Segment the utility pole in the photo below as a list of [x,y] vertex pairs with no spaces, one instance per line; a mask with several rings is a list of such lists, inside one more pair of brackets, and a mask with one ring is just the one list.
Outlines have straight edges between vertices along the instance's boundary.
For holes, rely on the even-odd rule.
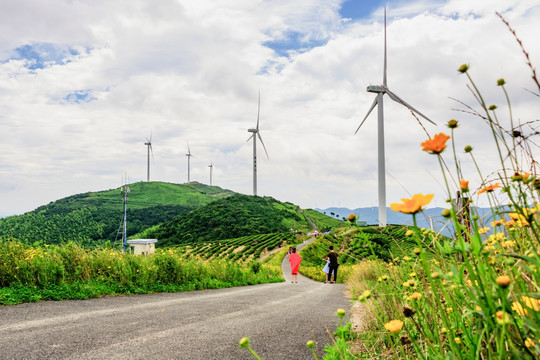
[[123,240],[123,251],[127,253],[127,207],[128,195],[130,191],[130,188],[126,185],[125,185],[121,187],[121,192],[123,196],[123,207],[124,211],[123,216],[123,232],[122,236]]

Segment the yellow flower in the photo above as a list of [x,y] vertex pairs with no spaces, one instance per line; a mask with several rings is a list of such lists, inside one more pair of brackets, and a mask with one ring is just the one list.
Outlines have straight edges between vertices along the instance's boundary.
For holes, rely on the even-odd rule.
[[420,144],[424,148],[421,150],[430,152],[432,154],[440,154],[446,147],[446,141],[451,137],[443,133],[439,133],[439,134],[434,135],[433,139],[429,139]]
[[447,307],[449,308],[446,308],[447,313],[449,313],[453,312],[453,308],[451,307]]
[[408,214],[414,214],[420,211],[422,207],[430,203],[434,196],[433,194],[424,195],[420,194],[414,194],[411,199],[403,198],[401,199],[402,203],[394,203],[390,204],[390,208],[394,211],[396,211]]
[[421,298],[422,296],[423,295],[417,292],[416,292],[412,294],[411,294],[410,298],[414,300],[417,300]]
[[399,332],[402,328],[404,323],[400,320],[392,320],[390,321],[384,325],[386,329],[390,332],[395,333]]
[[432,276],[430,277],[435,279],[440,277],[440,274],[438,272],[434,272],[430,275]]
[[[525,296],[521,296],[521,303],[516,301],[513,302],[512,306],[512,310],[516,311],[519,315],[524,316],[528,314],[528,309],[533,309],[531,310],[538,311],[540,308],[540,300]],[[525,305],[525,307],[522,306]]]
[[524,343],[524,344],[527,348],[532,347],[534,347],[535,343],[533,339],[527,338]]
[[409,237],[413,235],[413,231],[411,230],[407,230],[405,234],[408,238]]
[[457,338],[454,338],[454,341],[457,343],[455,344],[460,344],[461,343],[461,339],[459,337],[455,337]]
[[[516,225],[520,227],[528,226],[530,224],[522,214],[514,213],[509,213],[510,218],[514,221],[514,225]],[[526,216],[528,212],[525,210],[524,211]]]
[[478,230],[479,234],[483,234],[487,233],[487,230],[488,232],[490,228],[488,227],[485,227],[481,228]]
[[403,259],[404,261],[408,261],[412,259],[408,256],[404,256]]

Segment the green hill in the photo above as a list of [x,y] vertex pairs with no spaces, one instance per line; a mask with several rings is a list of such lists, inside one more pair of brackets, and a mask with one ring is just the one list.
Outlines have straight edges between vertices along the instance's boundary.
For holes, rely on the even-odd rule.
[[197,209],[189,213],[181,214],[170,221],[149,229],[138,236],[159,239],[158,246],[166,246],[236,238],[249,235],[290,232],[291,229],[304,232],[312,230],[312,226],[306,218],[300,208],[294,204],[280,202],[270,197],[264,197],[250,196],[238,194],[227,198],[218,200]]
[[[47,244],[57,244],[73,241],[90,246],[105,240],[114,241],[118,235],[123,215],[123,199],[119,188],[111,190],[78,194],[64,198],[40,207],[33,211],[21,215],[8,217],[0,220],[0,238],[13,238],[25,243],[41,242]],[[142,231],[150,227],[167,221],[182,213],[186,213],[216,200],[233,195],[234,192],[217,187],[193,182],[188,184],[176,184],[160,182],[141,182],[128,185],[130,189],[127,214],[128,220],[127,232],[128,236]]]

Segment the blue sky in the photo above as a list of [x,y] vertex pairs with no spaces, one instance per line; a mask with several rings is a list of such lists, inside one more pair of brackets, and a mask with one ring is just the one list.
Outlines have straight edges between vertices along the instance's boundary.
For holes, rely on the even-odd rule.
[[[187,181],[186,141],[192,152],[190,179],[208,184],[210,162],[213,166],[213,184],[250,195],[252,187],[252,148],[247,130],[255,125],[259,90],[261,94],[260,128],[270,159],[258,154],[258,193],[298,204],[305,208],[341,206],[352,208],[377,205],[376,115],[372,114],[357,135],[352,135],[374,100],[365,87],[381,82],[383,45],[381,1],[297,0],[262,0],[258,2],[205,0],[196,1],[96,0],[90,6],[78,0],[7,0],[0,2],[0,132],[4,135],[0,150],[0,216],[24,212],[69,195],[119,187],[125,174],[132,181],[146,180],[146,138],[152,133],[154,156],[151,166],[151,180],[181,183]],[[464,77],[455,70],[463,63],[471,64],[471,72],[491,103],[497,104],[505,116],[504,98],[493,79],[507,78],[515,116],[524,122],[537,119],[537,98],[522,89],[535,90],[521,52],[512,36],[493,12],[498,9],[512,23],[536,65],[540,59],[539,26],[540,5],[524,0],[388,0],[388,83],[393,91],[435,121],[439,126],[425,125],[430,134],[446,131],[444,123],[453,117],[461,121],[456,147],[473,144],[486,174],[497,175],[492,145],[484,138],[482,121],[454,109],[461,106],[450,98],[474,104]],[[446,195],[436,161],[419,149],[426,136],[407,110],[385,97],[385,130],[388,204],[416,192],[437,194],[432,206],[443,206]],[[473,167],[462,160],[472,188],[480,183]]]

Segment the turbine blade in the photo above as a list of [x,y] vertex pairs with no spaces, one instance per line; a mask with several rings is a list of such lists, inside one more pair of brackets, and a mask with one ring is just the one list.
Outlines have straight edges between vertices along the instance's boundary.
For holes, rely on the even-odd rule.
[[259,132],[257,132],[257,134],[265,151],[267,157],[269,160],[269,156],[263,141],[261,136]]
[[246,142],[248,142],[254,137],[255,133],[253,133],[247,140]]
[[152,156],[152,161],[155,161],[154,158],[153,152],[153,148],[151,144],[151,142],[149,146],[150,148],[150,152]]
[[187,141],[186,140],[187,144],[188,152],[189,156],[191,156],[190,147],[189,146],[189,142]]
[[369,110],[364,118],[356,130],[354,134],[356,134],[359,130],[360,128],[366,120],[367,118],[370,114],[374,108],[378,103],[378,96],[376,96],[373,103],[372,104]]
[[260,91],[259,89],[258,105],[257,123],[256,127],[257,131],[259,128],[259,124],[260,108]]
[[384,59],[383,78],[383,86],[387,87],[387,45],[386,26],[386,7],[385,5],[384,14]]
[[389,89],[385,87],[386,92],[392,100],[403,105],[409,109],[409,110],[413,111],[424,118],[425,119],[429,122],[435,125],[437,124],[431,120],[416,109],[402,99],[394,93],[389,90]]

